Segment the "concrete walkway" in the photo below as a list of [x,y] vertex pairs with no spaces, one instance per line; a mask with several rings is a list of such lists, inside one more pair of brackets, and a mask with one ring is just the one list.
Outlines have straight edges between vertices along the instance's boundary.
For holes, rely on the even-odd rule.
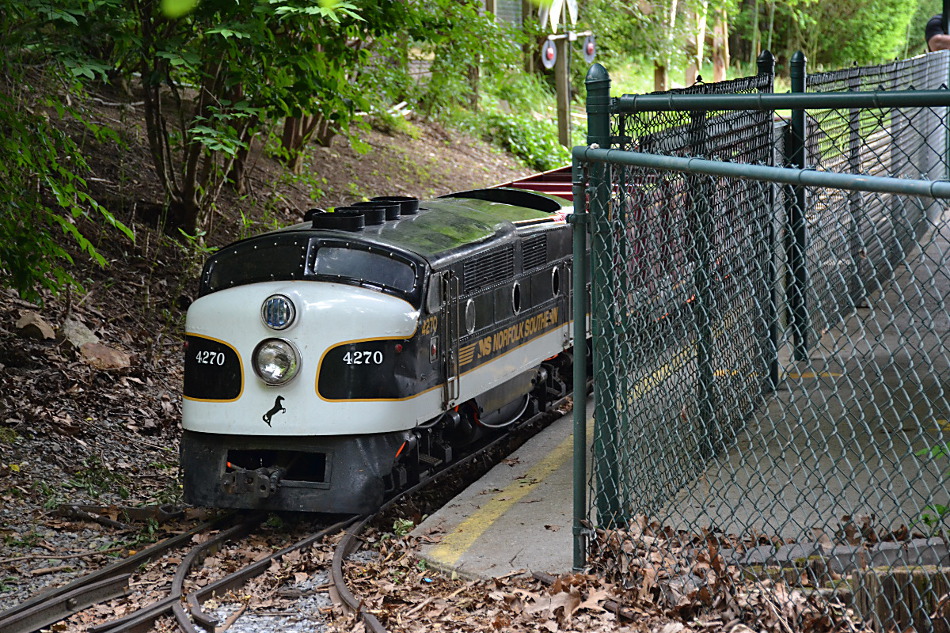
[[[950,218],[945,218],[923,248],[863,308],[823,334],[806,361],[796,363],[784,356],[781,386],[747,421],[734,446],[710,462],[705,471],[677,492],[655,518],[660,523],[692,532],[707,527],[735,534],[759,533],[813,544],[827,537],[838,543],[848,530],[870,528],[880,535],[904,525],[924,529],[921,519],[930,504],[950,505],[946,458],[933,459],[914,454],[950,440],[950,316],[946,302],[950,294]],[[414,532],[428,541],[420,552],[430,564],[469,576],[494,577],[522,570],[567,574],[572,568],[571,415],[562,418],[446,506],[420,524]],[[588,426],[594,425],[589,405]]]

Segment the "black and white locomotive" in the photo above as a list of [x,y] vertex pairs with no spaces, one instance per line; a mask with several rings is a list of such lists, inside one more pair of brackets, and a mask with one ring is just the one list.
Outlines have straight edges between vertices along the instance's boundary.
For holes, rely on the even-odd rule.
[[562,198],[523,190],[498,188],[465,192],[420,203],[416,199],[381,198],[358,207],[308,212],[304,223],[231,244],[209,258],[201,275],[199,297],[188,309],[181,456],[186,501],[201,506],[348,513],[376,509],[388,492],[405,486],[469,450],[479,438],[499,432],[529,411],[541,409],[570,390],[572,228],[564,221],[573,208]]

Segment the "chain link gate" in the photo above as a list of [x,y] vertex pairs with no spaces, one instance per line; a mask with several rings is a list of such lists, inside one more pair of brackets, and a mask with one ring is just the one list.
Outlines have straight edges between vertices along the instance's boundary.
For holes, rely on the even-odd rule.
[[[575,148],[575,229],[589,236],[595,427],[589,488],[587,563],[614,581],[639,590],[639,597],[680,613],[727,612],[762,629],[829,630],[842,622],[879,631],[950,631],[950,557],[946,540],[950,511],[950,338],[950,273],[947,159],[948,52],[893,63],[805,77],[803,56],[793,60],[793,94],[771,94],[773,61],[762,56],[759,76],[654,95],[609,97],[609,76],[596,64],[588,75],[589,148]],[[575,264],[583,271],[584,239],[575,240]],[[575,310],[576,340],[586,338],[584,318]]]

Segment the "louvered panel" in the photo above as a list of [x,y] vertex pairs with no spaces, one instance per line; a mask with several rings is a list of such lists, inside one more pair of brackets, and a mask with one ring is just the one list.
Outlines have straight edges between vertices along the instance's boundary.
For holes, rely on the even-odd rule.
[[514,272],[514,266],[513,247],[508,247],[492,251],[481,256],[477,259],[466,262],[463,268],[463,279],[464,293],[472,292],[513,276]]
[[524,240],[523,245],[523,270],[529,270],[546,263],[547,259],[547,234],[541,234]]

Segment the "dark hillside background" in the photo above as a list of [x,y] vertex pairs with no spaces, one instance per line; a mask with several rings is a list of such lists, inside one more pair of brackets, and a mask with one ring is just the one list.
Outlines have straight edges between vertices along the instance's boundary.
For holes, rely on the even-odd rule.
[[437,124],[408,119],[400,122],[401,130],[371,128],[365,132],[360,153],[339,137],[330,146],[309,149],[302,174],[292,175],[274,159],[260,157],[242,195],[226,190],[210,217],[208,233],[199,240],[161,227],[162,200],[147,155],[139,106],[94,93],[75,105],[93,119],[113,124],[124,145],[93,141],[82,126],[70,125],[66,130],[85,151],[89,163],[86,178],[91,193],[131,230],[134,241],[101,224],[79,221],[78,226],[107,264],[104,268],[63,235],[61,244],[72,255],[71,275],[82,285],[55,295],[44,289],[34,301],[25,300],[12,290],[0,290],[0,560],[17,559],[0,573],[0,611],[46,583],[55,584],[109,560],[107,554],[74,559],[60,571],[47,572],[49,557],[21,560],[22,555],[135,547],[139,540],[160,537],[163,527],[146,523],[117,531],[70,516],[70,506],[133,506],[180,503],[176,450],[180,429],[181,348],[185,309],[194,295],[198,273],[206,253],[230,241],[296,222],[308,208],[342,205],[375,195],[393,194],[426,197],[503,182],[530,172],[513,157]]

